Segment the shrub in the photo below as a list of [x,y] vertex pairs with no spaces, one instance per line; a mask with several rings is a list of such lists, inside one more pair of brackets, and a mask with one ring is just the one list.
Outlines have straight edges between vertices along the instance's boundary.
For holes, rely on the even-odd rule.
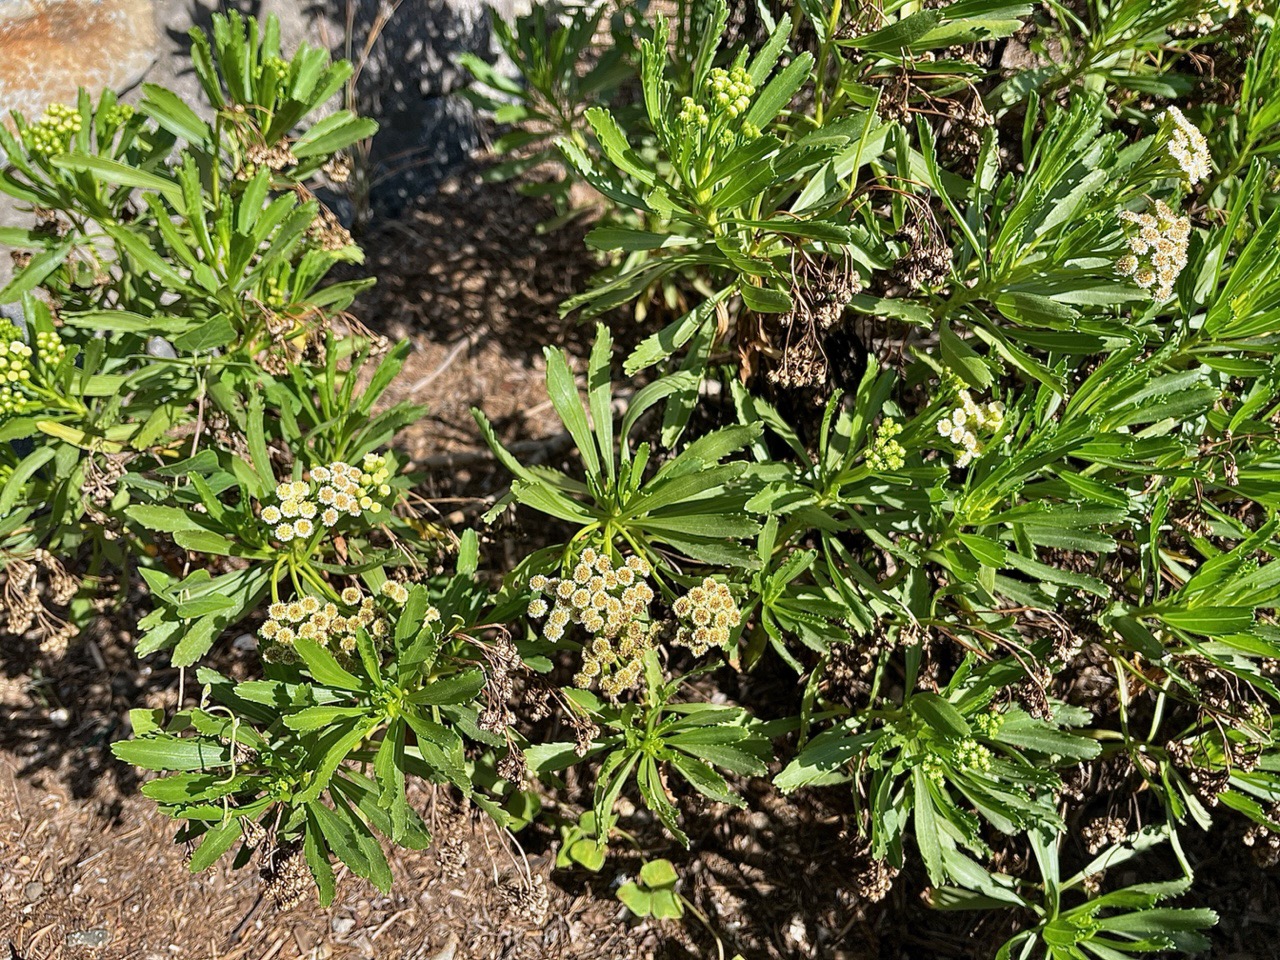
[[[467,60],[505,122],[503,177],[550,164],[563,214],[577,182],[594,189],[599,276],[563,310],[599,322],[581,395],[568,355],[547,350],[547,391],[577,454],[560,468],[520,463],[477,410],[479,428],[513,482],[488,516],[540,517],[547,543],[510,569],[483,569],[476,531],[462,532],[446,565],[413,516],[392,439],[419,411],[377,404],[403,358],[343,314],[362,284],[323,281],[359,251],[304,183],[370,127],[342,112],[302,125],[347,76],[309,49],[282,61],[274,26],[219,18],[213,40],[192,38],[213,124],[152,87],[136,112],[86,98],[2,137],[11,165],[0,186],[39,208],[40,226],[2,238],[35,251],[7,292],[24,296],[25,328],[6,331],[4,529],[11,625],[64,640],[102,602],[85,583],[114,584],[121,605],[136,567],[150,596],[139,651],[197,665],[232,625],[253,616],[262,646],[262,677],[236,683],[202,665],[203,706],[170,716],[137,710],[120,758],[165,774],[142,789],[180,822],[197,870],[229,853],[243,865],[260,846],[276,902],[299,898],[308,873],[329,901],[336,859],[385,890],[393,880],[378,836],[415,848],[430,840],[405,791],[411,777],[448,786],[506,826],[520,827],[574,764],[594,778],[593,801],[576,822],[560,821],[559,867],[600,870],[625,831],[619,799],[636,796],[676,843],[688,845],[681,808],[693,794],[735,805],[749,777],[838,797],[866,851],[859,892],[877,901],[911,862],[922,863],[937,908],[1016,911],[1016,931],[997,956],[1099,957],[1206,948],[1212,910],[1159,904],[1190,891],[1194,872],[1179,838],[1240,823],[1263,864],[1276,862],[1280,769],[1272,723],[1280,634],[1275,624],[1280,311],[1280,212],[1275,211],[1279,60],[1267,9],[1214,2],[886,5],[881,10],[808,0],[788,16],[754,18],[733,43],[724,0],[682,3],[676,24],[626,4],[612,44],[594,50],[605,11],[539,12],[498,30],[523,84]],[[672,864],[650,856],[645,871],[618,895],[639,914],[683,915]],[[720,670],[794,676],[795,694],[748,706],[707,695]],[[1105,891],[1103,872],[1164,843],[1171,879]],[[614,391],[614,332],[643,329],[621,364],[629,388]],[[1104,776],[1142,818],[1122,819],[1095,785]],[[1038,870],[1004,873],[993,850],[1013,846]],[[571,737],[548,740],[543,720],[554,711]],[[1225,65],[1212,79],[1196,72],[1205,55]]]

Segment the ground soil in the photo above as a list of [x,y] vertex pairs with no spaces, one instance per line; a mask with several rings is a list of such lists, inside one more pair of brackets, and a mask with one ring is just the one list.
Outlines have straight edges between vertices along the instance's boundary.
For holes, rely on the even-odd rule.
[[[763,779],[742,784],[746,809],[685,803],[692,850],[675,850],[639,810],[628,822],[651,856],[670,856],[681,869],[684,895],[698,908],[683,924],[631,920],[611,892],[640,862],[625,852],[596,877],[553,870],[556,833],[544,826],[506,837],[441,793],[413,796],[437,835],[433,850],[391,854],[398,885],[385,897],[355,877],[343,876],[335,904],[322,910],[312,901],[278,914],[261,901],[256,868],[188,873],[170,823],[137,790],[137,773],[112,759],[108,744],[128,732],[128,709],[191,702],[191,683],[161,662],[139,664],[132,655],[127,624],[97,630],[59,663],[42,662],[31,648],[7,639],[0,648],[0,960],[310,960],[360,958],[383,960],[685,960],[742,954],[747,960],[987,958],[1010,932],[1008,917],[931,912],[923,902],[924,878],[909,869],[879,905],[860,899],[856,890],[857,850],[846,833],[851,804],[841,789],[783,798]],[[481,444],[468,408],[481,407],[524,458],[553,462],[568,451],[543,387],[542,345],[564,344],[581,363],[585,331],[559,318],[556,306],[596,269],[582,242],[584,223],[541,233],[550,208],[468,171],[453,180],[421,210],[363,240],[380,286],[359,304],[360,318],[390,338],[411,340],[413,352],[392,393],[427,406],[427,413],[400,441],[403,452],[429,479],[423,491],[446,528],[474,521],[507,483]],[[1200,866],[1195,901],[1216,907],[1226,921],[1216,931],[1214,956],[1234,960],[1280,956],[1280,882],[1252,866],[1234,833],[1223,843],[1191,836],[1188,853]],[[742,678],[726,673],[711,680],[721,694],[760,709],[795,696],[795,680],[783,671]],[[534,535],[509,522],[487,531],[489,549],[516,558]],[[251,646],[231,642],[218,668],[242,676],[253,670]],[[567,817],[588,786],[573,781],[558,797]],[[1137,873],[1108,879],[1126,883],[1158,878]]]

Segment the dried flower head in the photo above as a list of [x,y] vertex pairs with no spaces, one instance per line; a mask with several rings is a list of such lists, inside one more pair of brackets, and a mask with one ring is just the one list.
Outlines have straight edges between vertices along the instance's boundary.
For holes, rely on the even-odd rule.
[[[57,606],[67,606],[79,590],[80,581],[69,573],[57,558],[41,547],[26,556],[9,558],[4,565],[3,611],[8,633],[21,636],[34,630],[41,641],[41,652],[57,659],[65,654],[69,641],[78,634],[78,629],[51,611],[45,601]],[[41,588],[42,578],[44,585],[43,596]]]
[[791,310],[770,318],[778,330],[769,330],[769,337],[776,345],[777,363],[767,374],[769,381],[788,389],[820,388],[812,398],[819,405],[825,401],[825,388],[841,370],[839,354],[828,357],[828,342],[841,326],[851,299],[862,290],[862,281],[851,259],[793,253],[791,268]]
[[859,897],[869,902],[876,903],[882,901],[889,893],[899,870],[884,859],[876,859],[867,855],[863,858],[866,864],[854,874],[854,884]]
[[[1265,869],[1269,869],[1280,864],[1280,831],[1263,824],[1254,823],[1246,831],[1242,839],[1244,844],[1251,848],[1253,856],[1258,865]],[[1280,805],[1274,805],[1266,812],[1267,819],[1274,823],[1280,823]]]
[[296,846],[282,846],[272,852],[263,871],[264,886],[263,894],[276,910],[283,911],[298,905],[315,886],[308,868],[302,849]]
[[299,161],[287,143],[280,143],[272,146],[261,144],[253,145],[246,151],[245,158],[250,169],[263,166],[273,171],[278,172],[288,167],[296,166]]
[[902,229],[892,238],[907,245],[906,252],[894,264],[890,272],[891,279],[911,291],[938,286],[946,281],[950,274],[954,252],[945,239],[946,234],[927,204],[917,200],[908,205]]
[[1081,832],[1081,836],[1089,853],[1096,854],[1105,848],[1121,841],[1128,835],[1128,830],[1124,821],[1114,816],[1107,816],[1098,818],[1085,825]]
[[343,185],[349,181],[352,171],[352,164],[350,158],[345,154],[340,153],[334,155],[323,165],[322,170],[332,183],[336,185]]
[[327,207],[323,207],[307,229],[306,236],[315,246],[325,251],[332,252],[340,251],[354,244],[352,236],[348,229],[342,225],[335,214]]
[[470,848],[469,842],[465,838],[458,836],[449,836],[435,842],[435,859],[443,875],[448,879],[457,880],[465,876]]
[[523,878],[516,880],[502,883],[499,888],[502,897],[518,919],[534,926],[541,926],[545,924],[550,904],[550,896],[543,878],[537,874],[527,880]]

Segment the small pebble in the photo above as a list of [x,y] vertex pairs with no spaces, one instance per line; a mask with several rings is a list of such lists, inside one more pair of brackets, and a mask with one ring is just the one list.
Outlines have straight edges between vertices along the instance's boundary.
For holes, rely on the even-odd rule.
[[331,928],[334,933],[340,935],[344,935],[351,932],[356,925],[356,921],[352,917],[340,915],[331,918]]
[[24,898],[30,902],[38,901],[44,895],[44,884],[39,881],[30,881],[24,886],[23,890]]
[[96,928],[88,930],[70,932],[66,938],[66,946],[71,947],[97,948],[106,946],[111,942],[112,936],[109,930],[105,928]]
[[153,357],[165,359],[175,359],[177,355],[176,351],[171,343],[162,337],[155,336],[148,341],[146,347],[147,354]]

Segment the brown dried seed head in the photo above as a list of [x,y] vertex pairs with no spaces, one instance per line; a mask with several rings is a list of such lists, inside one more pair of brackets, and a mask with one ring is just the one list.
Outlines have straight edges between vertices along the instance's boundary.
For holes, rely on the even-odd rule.
[[315,886],[301,849],[295,846],[277,848],[270,857],[270,863],[264,872],[266,881],[262,893],[277,911],[284,911],[298,905]]
[[469,852],[469,843],[466,839],[456,836],[451,836],[441,840],[436,844],[435,855],[436,862],[445,877],[455,880],[461,879],[465,875]]
[[529,880],[521,879],[500,885],[501,895],[518,919],[536,926],[545,924],[550,904],[550,895],[542,876],[535,875]]

